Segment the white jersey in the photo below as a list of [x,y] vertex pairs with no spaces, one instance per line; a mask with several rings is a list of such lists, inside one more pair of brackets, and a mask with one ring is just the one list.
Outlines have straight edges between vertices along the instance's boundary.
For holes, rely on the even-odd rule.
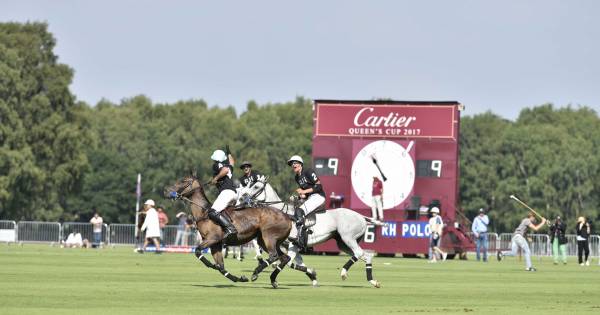
[[146,231],[146,235],[145,233],[146,238],[149,238],[160,237],[160,229],[158,215],[157,211],[153,208],[150,208],[146,213],[146,217],[143,224],[141,228],[142,231]]
[[441,238],[443,227],[443,221],[441,217],[442,216],[437,215],[430,218],[429,221],[430,232],[432,233],[437,232],[440,236]]

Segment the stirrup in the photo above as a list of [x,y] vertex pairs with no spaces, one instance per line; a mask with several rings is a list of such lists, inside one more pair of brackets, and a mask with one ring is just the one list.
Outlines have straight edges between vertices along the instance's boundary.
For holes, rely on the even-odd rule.
[[232,231],[228,229],[224,229],[224,233],[223,238],[224,241],[230,240],[234,235],[237,239],[237,232]]
[[298,226],[304,225],[306,215],[305,214],[303,210],[299,208],[295,208],[294,210],[294,214],[293,218],[296,223],[297,227]]

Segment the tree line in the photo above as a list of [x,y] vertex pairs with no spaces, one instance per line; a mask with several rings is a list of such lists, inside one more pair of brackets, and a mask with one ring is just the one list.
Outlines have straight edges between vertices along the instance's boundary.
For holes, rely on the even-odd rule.
[[[230,146],[237,161],[250,160],[256,169],[271,177],[270,182],[284,194],[293,192],[296,183],[285,161],[293,154],[300,154],[310,166],[312,135],[312,101],[299,97],[291,102],[267,104],[248,103],[246,111],[238,114],[233,107],[221,108],[208,106],[203,100],[184,100],[171,104],[156,103],[142,95],[124,99],[117,103],[103,100],[93,106],[77,99],[69,90],[74,70],[59,62],[53,51],[56,42],[44,23],[0,23],[0,219],[31,220],[88,221],[94,208],[99,210],[107,222],[133,222],[137,174],[142,173],[142,197],[161,201],[164,187],[192,171],[207,179],[211,173],[210,156],[213,150]],[[583,215],[595,220],[600,206],[598,175],[600,136],[600,125],[597,113],[586,107],[556,109],[549,104],[523,110],[514,122],[490,113],[462,117],[460,141],[460,207],[472,218],[480,207],[489,209],[493,231],[511,231],[526,212],[507,198],[513,193],[549,217],[561,214],[572,226],[577,216]],[[180,203],[168,203],[167,210],[171,217],[185,206]],[[235,177],[242,173],[237,168]],[[214,190],[208,196],[214,198]]]

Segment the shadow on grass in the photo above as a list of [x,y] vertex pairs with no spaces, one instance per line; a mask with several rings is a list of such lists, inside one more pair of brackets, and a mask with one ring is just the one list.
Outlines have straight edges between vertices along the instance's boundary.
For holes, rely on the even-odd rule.
[[[255,285],[250,284],[248,285],[241,283],[239,284],[217,284],[213,285],[199,284],[192,284],[191,286],[195,287],[204,288],[215,288],[219,289],[234,288],[257,289],[274,289],[269,285],[265,286],[261,284]],[[296,283],[287,283],[283,284],[279,283],[279,286],[277,290],[288,290],[294,287],[298,287],[309,288],[314,287],[309,283],[304,284]],[[344,285],[328,284],[322,287],[350,288],[370,289],[370,287],[366,286],[356,285]],[[317,289],[323,285],[321,285],[315,288]]]
[[[332,284],[322,285],[320,283],[318,287],[328,287],[347,288],[364,288],[368,289],[369,288],[368,286],[352,285],[340,285]],[[285,284],[286,286],[299,287],[312,287],[312,284]]]
[[[246,285],[242,284],[236,285],[232,284],[222,285],[224,284],[209,285],[195,284],[190,285],[194,287],[205,288],[215,288],[219,289],[234,288],[255,289],[273,289],[271,285],[266,286]],[[281,285],[276,289],[279,290],[288,290],[291,288],[282,287]]]

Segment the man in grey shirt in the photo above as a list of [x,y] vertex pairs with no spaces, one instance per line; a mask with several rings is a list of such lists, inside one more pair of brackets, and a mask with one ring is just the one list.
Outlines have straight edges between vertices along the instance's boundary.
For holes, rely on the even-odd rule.
[[525,258],[526,266],[526,271],[537,271],[531,264],[530,251],[526,238],[527,229],[530,228],[534,231],[538,231],[546,223],[546,219],[542,218],[541,224],[535,225],[535,216],[533,212],[529,212],[527,218],[524,218],[514,232],[511,241],[511,251],[498,251],[497,256],[498,262],[502,260],[504,256],[516,256],[519,248],[521,249]]

